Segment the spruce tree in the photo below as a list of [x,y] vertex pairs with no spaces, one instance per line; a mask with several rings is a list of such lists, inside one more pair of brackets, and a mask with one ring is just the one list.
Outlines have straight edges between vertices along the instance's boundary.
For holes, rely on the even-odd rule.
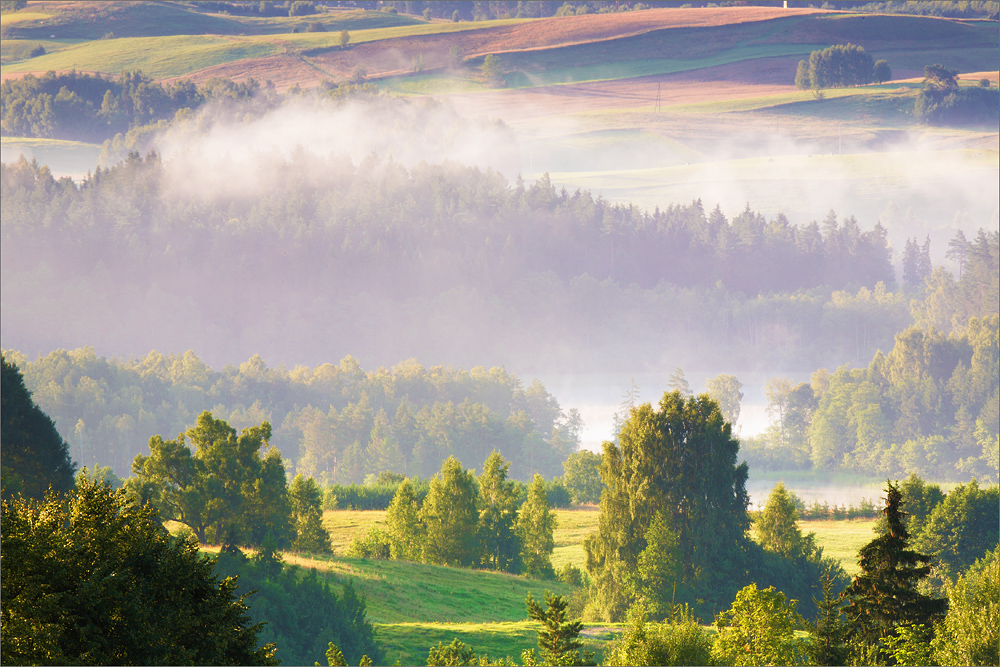
[[74,487],[74,476],[75,464],[71,461],[67,445],[56,429],[55,424],[34,402],[30,393],[25,386],[20,370],[0,355],[0,404],[0,442],[2,446],[2,472],[5,495],[15,495],[19,493],[31,498],[42,499],[49,487],[58,492],[68,491]]
[[859,550],[859,565],[861,572],[842,596],[849,602],[845,608],[848,619],[848,636],[860,647],[866,650],[876,649],[880,641],[894,632],[897,627],[923,624],[929,627],[944,616],[947,603],[946,599],[933,599],[917,591],[917,583],[930,574],[932,557],[907,549],[910,536],[904,526],[904,517],[908,514],[902,510],[902,494],[895,484],[887,482],[886,507],[882,510],[887,522],[887,531]]
[[821,581],[823,592],[823,601],[813,598],[818,610],[816,622],[809,628],[813,637],[813,641],[808,650],[813,664],[820,665],[843,665],[847,663],[848,652],[844,642],[846,629],[841,617],[843,601],[832,592],[835,581],[832,570],[828,570]]

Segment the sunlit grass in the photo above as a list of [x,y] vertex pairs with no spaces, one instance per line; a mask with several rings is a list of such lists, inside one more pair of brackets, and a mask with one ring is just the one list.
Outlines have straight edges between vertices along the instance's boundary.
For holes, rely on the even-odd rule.
[[0,27],[22,22],[42,20],[50,18],[51,14],[38,12],[32,12],[20,11],[18,12],[3,12],[0,16]]
[[331,543],[335,554],[346,555],[352,541],[357,537],[365,534],[372,525],[384,525],[386,512],[382,510],[326,510],[323,515],[323,524],[331,537]]
[[281,52],[282,48],[277,42],[262,38],[200,35],[196,36],[179,35],[162,37],[141,37],[98,40],[80,43],[64,49],[25,61],[4,65],[3,73],[30,71],[67,70],[99,71],[115,74],[129,70],[141,70],[144,74],[157,78],[180,76],[194,71],[243,59],[261,57]]
[[873,531],[876,519],[857,519],[836,521],[832,520],[820,520],[800,521],[799,526],[803,533],[816,532],[816,544],[823,548],[823,555],[838,560],[846,572],[853,577],[860,572],[857,562],[859,549],[876,537]]

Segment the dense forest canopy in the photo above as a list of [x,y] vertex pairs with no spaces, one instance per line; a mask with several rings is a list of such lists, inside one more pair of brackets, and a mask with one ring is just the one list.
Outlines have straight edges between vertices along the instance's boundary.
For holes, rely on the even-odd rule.
[[536,471],[548,477],[561,474],[563,459],[578,448],[581,420],[574,409],[564,413],[556,400],[537,379],[525,387],[519,378],[501,368],[464,370],[448,367],[425,368],[413,360],[367,372],[351,357],[317,367],[269,368],[258,355],[238,366],[215,371],[190,352],[169,357],[153,351],[143,359],[120,360],[98,357],[91,347],[72,351],[59,350],[32,364],[11,352],[10,361],[20,366],[37,400],[66,435],[73,457],[87,466],[110,465],[119,476],[127,477],[135,454],[148,454],[147,443],[154,434],[168,438],[187,429],[205,409],[239,430],[268,421],[274,426],[269,442],[280,450],[295,471],[325,482],[353,483],[384,471],[429,478],[451,454],[473,467],[495,449],[512,462],[511,477],[528,481]]

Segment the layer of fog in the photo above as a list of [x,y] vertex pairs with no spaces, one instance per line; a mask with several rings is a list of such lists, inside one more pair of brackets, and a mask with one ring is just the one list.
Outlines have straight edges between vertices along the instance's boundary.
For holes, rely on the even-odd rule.
[[[263,166],[301,151],[322,160],[341,155],[357,164],[374,154],[407,166],[451,160],[498,171],[512,180],[522,173],[530,179],[550,170],[569,190],[588,186],[611,201],[634,202],[649,208],[701,198],[708,211],[718,202],[730,218],[748,205],[770,217],[784,211],[795,225],[822,218],[833,208],[842,217],[856,215],[863,230],[880,221],[889,228],[898,263],[903,238],[934,233],[932,250],[939,261],[956,227],[971,235],[980,227],[998,227],[997,150],[940,150],[916,137],[894,137],[878,156],[885,169],[849,159],[867,151],[865,146],[849,145],[845,152],[830,131],[813,140],[767,133],[758,121],[734,119],[731,136],[709,136],[708,125],[697,130],[702,143],[696,146],[668,136],[670,132],[596,131],[582,121],[549,118],[493,120],[481,115],[460,115],[450,104],[426,100],[378,107],[349,104],[334,108],[305,102],[288,104],[256,120],[224,121],[207,111],[195,121],[165,133],[157,143],[171,177],[173,196],[259,195],[270,186]],[[596,449],[611,433],[612,418],[631,377],[635,376],[645,400],[658,401],[671,370],[685,361],[669,348],[644,368],[624,368],[612,376],[548,375],[512,356],[507,367],[526,379],[539,375],[564,408],[577,407],[585,420],[584,446]],[[241,363],[249,356],[245,345],[233,344],[220,349],[198,336],[218,337],[218,332],[187,330],[184,345],[216,366]],[[767,375],[741,377],[747,393],[739,426],[745,436],[760,432],[767,424],[762,392]],[[184,349],[163,349],[138,331],[121,331],[110,338],[118,344],[97,348],[101,355],[142,355],[152,347],[168,353]],[[274,339],[262,353],[270,365],[300,363],[303,354]],[[731,369],[703,367],[688,373],[692,388],[699,392],[707,378]],[[68,347],[92,344],[93,340],[77,340]],[[810,180],[803,179],[802,165],[808,165]],[[730,162],[730,157],[751,161],[743,164]]]
[[269,176],[275,162],[287,160],[295,153],[305,153],[320,159],[345,159],[357,166],[368,158],[394,162],[409,168],[421,162],[438,164],[450,161],[500,172],[511,181],[520,171],[519,151],[514,133],[496,119],[460,117],[449,104],[427,99],[406,104],[369,102],[337,105],[304,99],[290,101],[258,118],[235,122],[211,108],[203,109],[196,118],[167,130],[155,142],[172,178],[170,191],[177,196],[202,195],[214,197],[259,196],[272,186]]

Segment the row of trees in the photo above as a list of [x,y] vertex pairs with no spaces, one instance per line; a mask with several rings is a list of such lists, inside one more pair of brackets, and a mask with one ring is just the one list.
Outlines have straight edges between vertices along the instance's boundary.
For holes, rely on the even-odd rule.
[[139,71],[126,72],[115,78],[76,72],[58,73],[51,71],[39,77],[29,73],[22,78],[5,80],[0,88],[0,116],[3,122],[3,133],[8,136],[43,137],[100,143],[136,128],[172,120],[178,112],[194,110],[209,102],[258,115],[278,105],[280,97],[271,84],[263,86],[252,79],[239,83],[223,78],[214,78],[199,86],[184,78],[172,84],[160,84]]
[[275,425],[268,440],[298,472],[324,483],[359,483],[369,475],[387,471],[429,478],[449,454],[468,461],[480,460],[495,448],[513,462],[513,476],[528,481],[536,471],[551,477],[560,473],[562,459],[577,447],[582,423],[574,409],[564,413],[556,400],[537,379],[525,388],[519,378],[501,368],[464,370],[448,367],[426,368],[413,360],[367,372],[353,357],[315,367],[271,368],[257,355],[239,366],[213,370],[191,352],[168,356],[153,351],[141,359],[109,359],[97,356],[93,349],[59,350],[31,363],[18,353],[6,353],[8,360],[23,369],[25,384],[70,443],[75,458],[88,465],[109,465],[123,478],[133,457],[143,451],[141,444],[157,433],[178,433],[207,409],[239,430],[266,421]]
[[527,490],[527,497],[519,507],[517,490],[508,477],[509,465],[498,452],[494,452],[484,461],[482,473],[478,477],[463,469],[459,461],[451,457],[444,462],[439,473],[431,479],[429,491],[422,502],[418,500],[408,479],[401,482],[387,511],[385,530],[374,527],[352,545],[352,554],[359,557],[387,558],[471,567],[479,567],[543,578],[551,578],[555,575],[549,558],[554,547],[553,536],[556,520],[549,508],[543,479],[538,474]]
[[773,423],[762,437],[747,439],[747,458],[755,467],[776,469],[805,468],[899,475],[914,473],[927,477],[998,479],[998,407],[1000,400],[1000,349],[998,345],[998,315],[970,319],[965,330],[949,336],[912,326],[898,335],[890,354],[877,353],[866,369],[840,368],[831,374],[822,369],[813,375],[812,384],[773,379],[767,387]]
[[826,88],[866,85],[874,82],[880,83],[892,79],[891,70],[886,60],[875,61],[861,46],[850,44],[833,46],[812,52],[808,60],[801,60],[798,64],[795,80],[796,88],[817,91]]

